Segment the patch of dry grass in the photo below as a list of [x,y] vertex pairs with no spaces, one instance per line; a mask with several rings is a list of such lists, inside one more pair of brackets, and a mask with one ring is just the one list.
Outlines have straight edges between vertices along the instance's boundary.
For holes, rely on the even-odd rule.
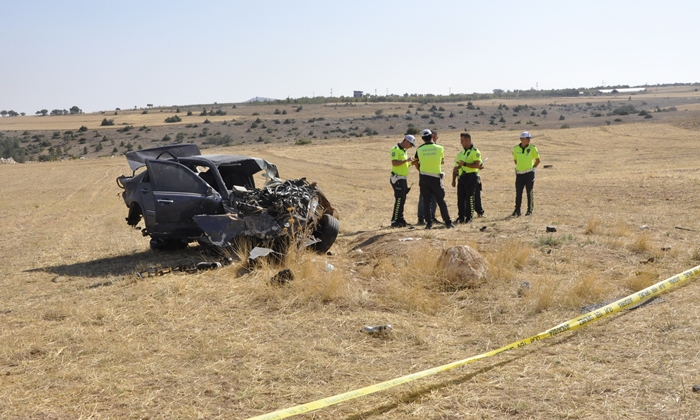
[[503,243],[494,253],[490,253],[486,255],[487,260],[489,264],[489,278],[495,281],[512,280],[515,276],[514,272],[523,269],[531,252],[531,248],[519,239],[512,239]]

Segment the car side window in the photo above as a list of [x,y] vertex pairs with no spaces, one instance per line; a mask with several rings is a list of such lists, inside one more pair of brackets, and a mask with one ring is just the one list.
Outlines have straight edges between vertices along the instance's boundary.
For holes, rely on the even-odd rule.
[[183,192],[204,194],[208,189],[208,185],[193,172],[184,166],[175,162],[159,161],[149,161],[148,164],[152,182],[154,185],[154,191]]

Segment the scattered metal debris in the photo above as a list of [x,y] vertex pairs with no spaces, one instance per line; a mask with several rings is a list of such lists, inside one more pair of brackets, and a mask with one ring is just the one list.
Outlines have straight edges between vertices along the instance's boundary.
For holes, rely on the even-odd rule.
[[264,257],[270,255],[271,253],[275,253],[275,251],[271,249],[262,247],[254,247],[250,252],[248,257],[250,260],[254,260],[258,258],[259,257]]
[[394,330],[391,324],[385,324],[387,325],[368,326],[364,326],[364,328],[360,331],[371,335],[385,335],[390,333]]
[[686,228],[678,226],[675,226],[675,229],[690,231],[695,231],[694,229]]
[[110,286],[114,283],[111,281],[107,281],[105,282],[97,283],[89,286],[86,288],[91,289],[95,289],[100,287],[109,286]]
[[528,294],[531,288],[531,284],[527,281],[523,281],[520,285],[517,293],[520,297],[524,296]]
[[136,276],[140,278],[149,277],[155,277],[176,272],[181,272],[190,274],[205,270],[212,270],[224,267],[233,263],[233,259],[229,257],[225,257],[218,261],[211,262],[207,261],[195,263],[182,264],[174,266],[165,267],[155,266],[148,267],[147,271],[137,271]]
[[551,226],[551,225],[546,227],[546,232],[557,232],[557,230],[555,226]]
[[663,251],[667,251],[671,250],[672,247],[670,246],[665,246],[660,249]]
[[695,392],[700,392],[700,385],[693,385],[692,389],[694,393]]

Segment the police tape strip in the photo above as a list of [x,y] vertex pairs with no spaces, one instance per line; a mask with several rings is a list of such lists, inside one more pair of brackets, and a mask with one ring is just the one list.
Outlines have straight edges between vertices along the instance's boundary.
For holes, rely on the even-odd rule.
[[560,324],[546,331],[525,339],[517,341],[495,350],[455,362],[358,389],[304,404],[280,410],[260,416],[253,417],[247,420],[264,420],[281,419],[305,413],[391,388],[406,383],[441,372],[446,371],[510,350],[516,349],[559,334],[568,331],[572,331],[648,299],[662,294],[692,278],[700,274],[700,265],[626,297],[576,318]]

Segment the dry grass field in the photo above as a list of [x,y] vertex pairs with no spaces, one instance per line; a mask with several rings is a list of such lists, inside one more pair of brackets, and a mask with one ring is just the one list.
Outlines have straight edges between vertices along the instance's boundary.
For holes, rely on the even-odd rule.
[[[487,130],[485,126],[468,126],[475,143],[489,160],[482,174],[485,217],[453,230],[389,229],[393,196],[388,180],[389,150],[402,134],[341,138],[340,134],[299,147],[290,142],[254,142],[216,149],[221,152],[259,156],[276,163],[283,178],[306,177],[317,182],[340,213],[341,233],[330,255],[292,253],[282,266],[264,263],[248,273],[241,262],[212,271],[136,275],[181,264],[214,259],[196,245],[176,253],[156,253],[148,249],[148,240],[125,224],[126,210],[114,178],[130,171],[123,156],[0,166],[0,261],[0,419],[99,419],[246,418],[329,396],[472,356],[535,334],[581,314],[581,307],[622,297],[700,264],[700,185],[698,107],[691,100],[666,122],[656,118],[609,125],[590,118],[563,130],[560,123]],[[692,389],[700,383],[700,281],[694,280],[648,305],[607,318],[584,328],[454,370],[301,416],[316,419],[598,419],[602,418],[697,419],[700,412],[700,394]],[[534,216],[511,219],[514,177],[510,152],[524,128],[531,130],[545,166],[537,172]],[[443,248],[466,243],[479,251],[490,263],[486,286],[456,291],[441,289],[435,263]],[[461,129],[440,126],[440,139],[450,160],[457,154]],[[411,173],[409,183],[415,183],[406,205],[408,222],[416,222],[417,174]],[[393,333],[377,338],[360,333],[363,325],[393,324]],[[286,266],[295,273],[295,280],[282,287],[270,284],[270,278]],[[0,126],[0,130],[63,130],[59,127]],[[456,218],[456,191],[447,185],[448,207]],[[518,293],[524,280],[532,284],[529,293]],[[549,224],[557,227],[557,233],[544,232]],[[694,93],[679,93],[683,100]]]

